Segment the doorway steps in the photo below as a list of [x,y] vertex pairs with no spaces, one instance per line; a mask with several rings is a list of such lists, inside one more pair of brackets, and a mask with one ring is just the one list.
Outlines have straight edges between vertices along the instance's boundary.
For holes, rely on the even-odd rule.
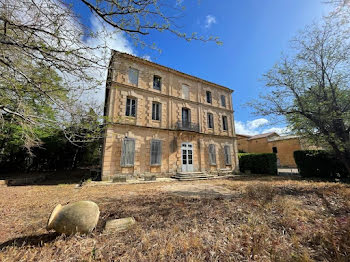
[[201,172],[178,172],[171,178],[174,178],[180,181],[186,181],[203,180],[210,179],[215,177],[214,175]]

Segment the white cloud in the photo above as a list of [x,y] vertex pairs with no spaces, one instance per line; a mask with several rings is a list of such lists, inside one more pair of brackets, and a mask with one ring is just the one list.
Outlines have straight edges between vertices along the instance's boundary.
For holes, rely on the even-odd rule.
[[216,24],[217,23],[216,18],[212,15],[207,15],[206,17],[205,24],[205,28],[210,28],[212,24]]
[[145,55],[140,58],[142,58],[149,61],[152,61],[150,55]]
[[267,124],[269,121],[267,119],[263,118],[258,118],[260,119],[256,119],[251,121],[247,121],[247,127],[250,129],[257,129],[257,128]]
[[274,132],[280,135],[284,135],[290,132],[290,130],[286,127],[281,127],[283,128],[277,127],[273,127],[271,128],[265,129],[261,132],[263,133],[267,133]]
[[268,124],[269,124],[269,120],[268,120],[264,118],[260,118],[253,120],[244,122],[240,121],[235,121],[235,126],[236,132],[237,134],[254,135],[260,134],[264,133],[275,132],[281,135],[288,133],[290,130],[286,127],[278,127],[262,128]]

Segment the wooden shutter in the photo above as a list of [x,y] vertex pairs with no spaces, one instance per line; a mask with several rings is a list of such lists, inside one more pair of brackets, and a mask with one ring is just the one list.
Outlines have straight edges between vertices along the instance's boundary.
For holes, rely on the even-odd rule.
[[123,140],[122,154],[121,161],[121,166],[133,166],[134,164],[135,146],[135,140],[133,139],[127,138]]
[[225,160],[226,165],[231,165],[231,159],[230,146],[226,145],[225,147],[224,145]]
[[160,165],[161,163],[161,141],[157,140],[152,140],[151,143],[151,160],[151,165]]
[[209,160],[211,165],[216,165],[216,149],[214,144],[210,144],[209,147]]

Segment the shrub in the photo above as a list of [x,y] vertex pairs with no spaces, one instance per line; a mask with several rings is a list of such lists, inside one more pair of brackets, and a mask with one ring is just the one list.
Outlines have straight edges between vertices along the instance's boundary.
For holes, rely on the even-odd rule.
[[294,158],[296,163],[299,170],[300,175],[304,177],[315,177],[331,179],[340,178],[347,178],[347,173],[346,169],[342,163],[330,152],[322,150],[300,150],[294,152]]
[[264,174],[277,175],[277,159],[275,154],[273,153],[265,153],[257,154],[245,153],[241,153],[243,154],[238,154],[239,158],[239,162],[240,170],[241,172],[245,172],[246,170],[250,170],[252,173],[257,174]]

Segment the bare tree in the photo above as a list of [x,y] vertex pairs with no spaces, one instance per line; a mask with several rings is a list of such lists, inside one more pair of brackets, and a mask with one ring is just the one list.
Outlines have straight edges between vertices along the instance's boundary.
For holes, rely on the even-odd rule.
[[[0,124],[13,123],[20,125],[28,148],[39,144],[35,131],[38,126],[46,124],[58,128],[66,128],[70,120],[77,117],[77,112],[74,104],[85,90],[92,90],[101,84],[101,78],[98,74],[104,74],[107,70],[107,59],[109,55],[109,50],[104,43],[93,45],[84,39],[98,38],[103,39],[106,35],[106,30],[93,31],[80,22],[79,14],[73,13],[73,6],[67,4],[62,0],[0,0]],[[212,37],[205,38],[195,34],[187,35],[177,30],[175,20],[182,12],[182,7],[176,1],[138,0],[110,0],[96,1],[83,0],[79,2],[86,6],[102,25],[113,28],[113,34],[124,33],[133,40],[135,44],[148,45],[142,38],[154,31],[167,31],[187,40],[213,41],[219,43],[219,39]],[[46,114],[47,109],[56,113],[56,117]],[[38,108],[38,104],[46,107]],[[68,134],[67,138],[75,137]]]

